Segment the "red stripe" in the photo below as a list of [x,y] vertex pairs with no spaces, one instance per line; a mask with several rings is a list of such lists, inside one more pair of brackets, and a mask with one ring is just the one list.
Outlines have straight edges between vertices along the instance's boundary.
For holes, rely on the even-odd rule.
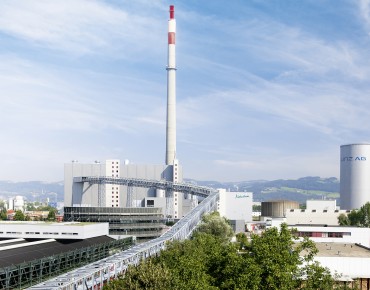
[[170,19],[174,19],[174,5],[170,5]]
[[175,32],[168,32],[168,44],[175,44]]

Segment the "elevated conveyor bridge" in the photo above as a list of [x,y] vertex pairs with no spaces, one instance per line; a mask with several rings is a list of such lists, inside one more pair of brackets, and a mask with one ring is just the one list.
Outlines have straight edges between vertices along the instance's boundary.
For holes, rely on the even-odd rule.
[[214,189],[207,187],[199,186],[191,184],[185,183],[175,183],[170,181],[160,180],[151,180],[131,178],[111,177],[92,176],[88,177],[74,177],[74,182],[77,183],[101,184],[110,184],[123,185],[135,187],[151,188],[162,189],[168,191],[179,192],[198,196],[205,197],[209,196]]
[[79,290],[88,289],[101,289],[105,283],[125,273],[129,265],[136,265],[142,260],[158,254],[160,251],[165,249],[167,242],[178,240],[183,240],[189,238],[201,220],[203,214],[217,210],[217,202],[219,198],[219,192],[211,188],[198,186],[191,184],[149,180],[102,177],[78,177],[73,181],[78,182],[88,182],[91,184],[103,183],[112,184],[129,185],[141,187],[151,187],[197,195],[205,198],[199,205],[192,210],[160,237],[142,244],[137,245],[125,251],[113,255],[107,258],[74,270],[29,288],[34,290],[39,289]]

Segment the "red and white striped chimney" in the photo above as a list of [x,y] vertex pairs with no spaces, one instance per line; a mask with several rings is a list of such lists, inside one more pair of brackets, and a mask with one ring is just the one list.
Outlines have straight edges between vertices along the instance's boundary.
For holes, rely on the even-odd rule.
[[176,157],[176,60],[175,53],[176,31],[176,22],[174,12],[174,5],[170,5],[170,18],[168,22],[168,54],[167,75],[167,111],[166,134],[166,165],[173,165]]

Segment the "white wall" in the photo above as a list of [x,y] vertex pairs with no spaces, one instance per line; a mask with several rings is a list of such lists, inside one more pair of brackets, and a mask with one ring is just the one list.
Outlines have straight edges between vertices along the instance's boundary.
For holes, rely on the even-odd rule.
[[302,226],[297,225],[293,226],[289,226],[292,228],[296,228],[300,232],[306,232],[329,233],[346,233],[342,238],[326,237],[310,237],[310,239],[316,242],[320,242],[322,243],[326,242],[337,243],[357,243],[370,248],[370,228],[343,227],[331,227],[309,226]]
[[53,239],[86,239],[109,234],[109,223],[56,223],[34,222],[11,222],[7,221],[0,223],[0,238],[22,238]]
[[356,278],[370,278],[370,258],[360,257],[341,257],[315,257],[314,260],[318,261],[321,265],[321,266],[329,268],[330,272],[334,275],[336,273],[341,274],[343,278],[348,277],[353,279]]
[[220,212],[220,215],[225,217],[230,220],[244,220],[245,222],[252,221],[252,214],[253,194],[250,192],[228,192],[224,189],[219,189],[220,196],[219,203],[218,211]]
[[306,203],[306,208],[309,209],[322,210],[331,210],[333,211],[337,209],[336,206],[336,200],[307,200]]
[[307,209],[305,210],[296,209],[292,210],[287,210],[286,215],[286,220],[287,224],[292,225],[297,225],[301,224],[310,225],[308,224],[317,225],[329,225],[334,226],[338,225],[338,216],[343,213],[345,214],[348,213],[344,210],[325,210]]

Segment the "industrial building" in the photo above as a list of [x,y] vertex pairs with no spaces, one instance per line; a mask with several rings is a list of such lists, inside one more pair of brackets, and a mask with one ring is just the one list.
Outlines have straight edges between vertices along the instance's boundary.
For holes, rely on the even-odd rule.
[[176,172],[174,172],[174,166],[160,165],[144,165],[130,164],[127,160],[123,164],[118,160],[107,160],[103,162],[96,161],[92,163],[80,163],[77,161],[72,161],[72,163],[65,164],[64,169],[64,183],[65,187],[64,200],[65,206],[89,206],[112,207],[135,207],[142,206],[143,199],[148,196],[153,197],[164,197],[162,192],[156,192],[155,189],[137,188],[109,184],[97,185],[82,184],[74,182],[74,177],[89,176],[108,176],[120,178],[134,178],[150,180],[173,180],[175,173],[179,183],[182,181],[182,170],[180,165],[176,165]]
[[229,220],[242,220],[246,222],[252,221],[252,216],[253,192],[230,192],[223,189],[218,189],[219,193],[218,212],[219,210],[220,215],[225,217]]
[[266,217],[271,218],[282,218],[286,217],[286,213],[288,209],[299,209],[299,203],[295,201],[283,200],[269,200],[271,201],[262,202],[261,205],[261,217],[266,218]]
[[299,224],[308,225],[319,225],[338,226],[338,217],[342,214],[348,214],[350,211],[335,209],[337,210],[330,209],[326,210],[321,209],[315,210],[317,209],[291,209],[286,211],[286,215],[285,222],[290,225],[301,225]]
[[217,204],[217,209],[221,216],[226,218],[229,222],[233,229],[234,233],[245,232],[246,226],[246,222],[252,221],[252,212],[253,196],[252,192],[230,192],[223,189],[218,189],[219,195],[219,200]]
[[109,223],[109,235],[118,235],[116,236],[128,235],[135,236],[139,242],[149,239],[152,239],[160,236],[167,227],[163,224],[164,218],[162,209],[157,207],[125,208],[116,207],[112,208],[106,207],[65,207],[64,218],[65,221],[95,222],[104,223]]
[[354,281],[360,284],[360,289],[370,289],[370,228],[347,227],[315,226],[304,226],[296,225],[291,228],[296,228],[298,237],[308,237],[315,242],[318,252],[313,259],[319,262],[323,267],[327,267],[330,271],[332,275],[340,275],[338,279],[347,285],[353,285]]
[[345,210],[340,210],[336,204],[336,200],[306,200],[306,209],[287,209],[285,216],[286,217],[285,222],[290,225],[321,225],[338,226],[338,219],[339,215],[344,214],[348,214],[349,211]]
[[365,203],[370,201],[370,144],[349,144],[340,146],[340,205],[342,209],[352,210],[353,209],[357,209],[364,205]]
[[22,289],[39,283],[52,277],[81,266],[95,262],[109,256],[113,253],[128,249],[134,242],[133,238],[128,236],[118,240],[108,236],[108,223],[102,223],[97,224],[89,223],[55,223],[33,222],[0,222],[0,289]]

